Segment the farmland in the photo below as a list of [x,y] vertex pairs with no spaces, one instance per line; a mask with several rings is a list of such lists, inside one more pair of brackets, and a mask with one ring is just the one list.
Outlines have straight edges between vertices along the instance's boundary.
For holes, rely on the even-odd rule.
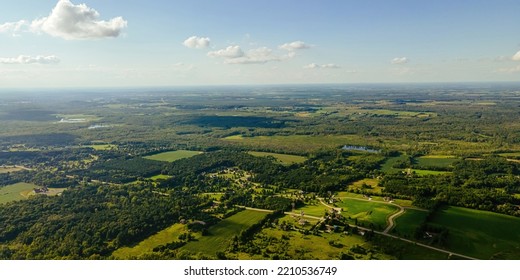
[[20,200],[27,199],[34,188],[39,188],[36,185],[27,183],[19,183],[15,184],[6,186],[0,188],[0,204],[4,204],[5,203]]
[[145,157],[146,158],[152,160],[170,162],[172,162],[180,159],[187,158],[194,156],[201,153],[201,152],[194,151],[180,150],[176,150],[178,151],[173,151],[165,152]]
[[[518,160],[520,127],[518,87],[506,86],[500,88],[420,85],[405,87],[399,85],[377,86],[318,85],[314,86],[284,86],[163,89],[126,91],[58,92],[33,99],[23,96],[0,97],[0,243],[0,258],[13,259],[419,259],[448,259],[449,252],[466,255],[457,258],[518,259],[518,220],[520,216],[520,166]],[[47,195],[30,195],[37,186],[49,188]],[[449,251],[444,253],[414,244],[422,244]],[[237,211],[244,207],[257,210]]]

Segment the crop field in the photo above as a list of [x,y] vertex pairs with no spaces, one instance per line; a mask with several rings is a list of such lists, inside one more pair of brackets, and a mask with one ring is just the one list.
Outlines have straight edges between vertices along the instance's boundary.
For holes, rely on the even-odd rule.
[[237,235],[242,231],[248,228],[254,224],[262,220],[268,213],[264,212],[253,211],[245,210],[223,220],[208,230],[208,235],[202,236],[196,241],[191,242],[182,247],[185,250],[196,252],[200,252],[214,257],[218,251],[223,251],[229,246],[229,242],[233,236]]
[[415,159],[418,165],[428,167],[444,167],[444,168],[448,167],[454,163],[459,160],[459,159],[455,157],[445,156],[422,156]]
[[29,195],[29,193],[35,188],[39,188],[36,185],[27,183],[15,183],[17,184],[9,185],[0,188],[0,204],[3,204],[8,202],[26,199]]
[[414,169],[410,169],[410,172],[414,173],[420,176],[435,175],[442,175],[449,174],[452,172],[444,171],[438,171],[430,170]]
[[396,225],[391,232],[399,235],[405,237],[410,238],[414,236],[415,231],[425,220],[429,212],[420,210],[410,209],[406,209],[404,213],[398,217],[397,217],[395,221]]
[[180,159],[187,158],[200,154],[202,153],[197,151],[178,150],[176,151],[172,151],[166,152],[144,157],[147,159],[159,161],[173,162]]
[[431,224],[448,228],[449,232],[447,247],[456,252],[482,259],[520,259],[520,218],[496,213],[471,209],[456,207],[448,207],[437,212],[432,219]]
[[143,254],[152,253],[153,249],[161,245],[165,245],[172,242],[179,241],[178,237],[183,233],[188,232],[185,225],[181,224],[175,224],[155,234],[140,242],[134,247],[122,247],[112,253],[112,256],[118,259],[129,259],[133,257],[137,257]]
[[297,163],[301,163],[305,161],[306,159],[305,157],[293,155],[275,153],[263,152],[249,152],[250,155],[261,157],[265,157],[269,156],[273,157],[283,164],[285,165],[289,165]]
[[387,217],[399,210],[396,206],[388,204],[366,201],[355,199],[344,198],[341,202],[336,203],[337,206],[343,208],[342,215],[346,217],[350,220],[356,220],[360,222],[366,226],[369,226],[369,224],[373,224],[376,228],[383,229],[387,226]]

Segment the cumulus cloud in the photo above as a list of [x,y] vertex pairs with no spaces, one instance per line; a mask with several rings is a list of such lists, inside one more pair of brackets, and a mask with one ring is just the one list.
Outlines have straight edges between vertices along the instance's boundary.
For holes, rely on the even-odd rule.
[[314,63],[313,63],[306,65],[302,68],[307,69],[337,69],[341,67],[335,64],[329,63],[331,64],[324,64],[322,65]]
[[520,61],[520,51],[519,51],[511,58],[516,61]]
[[243,56],[226,60],[225,63],[230,64],[262,64],[273,61],[281,61],[282,59],[281,57],[274,55],[272,50],[266,47],[259,48],[250,50],[245,54]]
[[18,57],[10,58],[0,58],[0,63],[5,64],[56,64],[60,62],[59,58],[53,55],[49,56],[37,56],[19,55]]
[[227,48],[215,51],[208,52],[207,56],[214,57],[221,57],[229,59],[237,58],[242,57],[245,55],[241,48],[237,45],[232,45],[234,46],[228,46]]
[[210,38],[206,37],[201,37],[194,36],[190,37],[183,42],[183,45],[189,48],[193,48],[200,49],[209,47],[210,42]]
[[68,0],[60,0],[52,10],[48,17],[40,18],[32,21],[31,26],[31,30],[35,32],[43,32],[52,36],[70,40],[93,39],[119,36],[123,28],[127,27],[127,21],[120,17],[113,18],[107,21],[99,19],[100,15],[97,11],[83,4],[75,5]]
[[307,49],[311,48],[310,47],[310,45],[308,45],[305,43],[301,41],[293,41],[295,42],[286,43],[282,45],[279,46],[279,50],[280,49],[292,52],[296,50]]
[[394,64],[405,64],[409,62],[409,59],[406,57],[397,57],[393,59],[392,59],[391,63]]
[[7,22],[3,24],[0,24],[0,33],[11,33],[13,37],[14,36],[18,36],[18,34],[22,29],[22,28],[26,27],[28,23],[24,20],[19,20],[21,21],[13,22]]

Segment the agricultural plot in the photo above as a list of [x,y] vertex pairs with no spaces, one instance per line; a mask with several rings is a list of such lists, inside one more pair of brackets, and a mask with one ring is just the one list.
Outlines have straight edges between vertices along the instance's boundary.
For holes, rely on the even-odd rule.
[[208,230],[208,235],[202,236],[196,241],[191,242],[182,247],[184,250],[191,251],[195,253],[200,252],[214,257],[218,251],[222,251],[227,248],[232,237],[239,234],[242,231],[250,227],[263,219],[268,213],[266,212],[262,212],[245,210],[223,220]]
[[172,176],[162,174],[158,174],[160,175],[156,175],[148,178],[154,181],[161,180],[165,180],[171,178]]
[[[348,186],[350,191],[358,190],[361,191],[365,191],[376,194],[381,194],[383,188],[378,186],[379,180],[375,179],[366,178],[361,180],[354,182]],[[364,186],[368,186],[368,188],[364,188]]]
[[88,147],[92,148],[97,151],[103,151],[117,149],[118,147],[117,145],[107,144],[95,144],[93,145],[89,145],[85,146]]
[[25,183],[15,183],[17,184],[9,185],[0,188],[0,204],[3,204],[9,202],[21,200],[26,199],[30,194],[33,190],[35,188],[39,188],[39,187],[33,184]]
[[297,163],[303,163],[306,159],[305,157],[293,155],[275,153],[263,152],[247,152],[253,156],[264,157],[270,156],[275,158],[276,160],[285,165],[289,165]]
[[387,218],[394,213],[398,211],[398,207],[389,204],[374,202],[366,201],[355,199],[344,198],[341,202],[334,204],[343,209],[342,210],[341,214],[345,217],[352,221],[358,221],[362,225],[367,226],[374,225],[376,229],[384,229],[387,225]]
[[172,242],[179,241],[179,236],[184,233],[188,232],[184,224],[175,224],[153,235],[142,241],[133,247],[122,247],[112,253],[112,256],[118,259],[129,259],[133,257],[137,257],[141,255],[153,252],[153,249],[161,245],[165,245]]
[[397,234],[397,235],[409,238],[413,237],[416,230],[425,220],[429,212],[413,209],[406,209],[404,213],[398,217],[397,217],[395,221],[396,225],[391,232],[393,234]]
[[[426,167],[448,168],[452,165],[457,161],[460,159],[452,156],[440,155],[437,156],[433,155],[431,156],[423,156],[416,158],[415,157],[416,164],[417,166]],[[420,168],[423,169],[428,169],[426,168]]]
[[304,214],[304,215],[308,215],[318,217],[323,217],[324,215],[330,208],[329,208],[317,201],[316,201],[306,204],[306,205],[295,210],[295,214],[300,214],[302,210]]
[[176,151],[172,151],[166,152],[144,157],[147,159],[159,161],[173,162],[184,158],[188,158],[196,155],[201,154],[201,152],[195,151],[182,150],[178,150]]
[[449,231],[447,244],[447,248],[456,252],[482,259],[520,259],[520,218],[491,212],[477,210],[458,207],[448,207],[437,212],[431,221],[431,225],[446,227]]
[[14,166],[0,166],[0,174],[4,173],[17,172],[23,170],[23,168],[22,167]]

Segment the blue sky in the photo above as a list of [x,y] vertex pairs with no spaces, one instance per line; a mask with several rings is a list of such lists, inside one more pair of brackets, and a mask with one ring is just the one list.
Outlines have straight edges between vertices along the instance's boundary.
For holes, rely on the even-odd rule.
[[0,0],[0,87],[107,87],[248,84],[425,82],[518,81],[520,76],[520,1],[506,0],[483,1],[479,0],[396,1],[304,0],[277,0],[247,1],[243,0],[169,1],[105,0],[24,0],[10,1]]

